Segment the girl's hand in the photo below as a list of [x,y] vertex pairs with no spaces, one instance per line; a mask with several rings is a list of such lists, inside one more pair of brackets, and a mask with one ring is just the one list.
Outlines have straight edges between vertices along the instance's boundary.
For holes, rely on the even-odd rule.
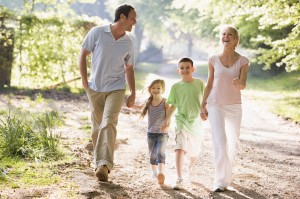
[[164,132],[168,129],[170,125],[170,121],[169,120],[165,120],[164,124],[161,129],[162,131],[163,132]]

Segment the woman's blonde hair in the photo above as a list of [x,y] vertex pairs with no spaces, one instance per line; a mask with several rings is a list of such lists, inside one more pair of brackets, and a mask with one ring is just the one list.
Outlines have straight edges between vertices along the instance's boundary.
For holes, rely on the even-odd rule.
[[153,81],[147,88],[148,91],[150,95],[146,103],[145,107],[144,107],[140,117],[143,118],[144,118],[145,114],[146,115],[150,105],[153,99],[153,95],[152,97],[150,90],[151,92],[151,86],[152,88],[154,84],[160,84],[162,87],[164,93],[165,89],[165,84],[164,80],[160,79],[157,79]]
[[221,25],[220,32],[220,42],[223,43],[221,42],[222,38],[222,34],[224,29],[230,29],[232,32],[234,37],[237,41],[235,48],[236,47],[237,47],[239,43],[240,39],[240,36],[238,32],[237,28],[232,25],[223,25],[222,27]]

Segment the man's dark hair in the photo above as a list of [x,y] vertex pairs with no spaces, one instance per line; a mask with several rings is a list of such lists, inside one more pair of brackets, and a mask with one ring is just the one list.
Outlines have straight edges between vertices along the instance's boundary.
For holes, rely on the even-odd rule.
[[125,4],[120,6],[116,9],[115,13],[115,17],[114,22],[115,22],[119,21],[121,13],[122,15],[123,13],[126,17],[127,19],[129,14],[129,13],[131,10],[135,10],[134,9],[131,5]]
[[187,62],[191,63],[192,67],[193,66],[193,62],[191,58],[188,57],[184,57],[179,59],[178,64],[182,62]]

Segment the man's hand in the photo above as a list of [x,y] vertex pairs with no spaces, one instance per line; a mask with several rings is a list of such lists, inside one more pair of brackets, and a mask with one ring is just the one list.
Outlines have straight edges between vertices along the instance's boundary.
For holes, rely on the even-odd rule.
[[127,107],[129,108],[133,107],[133,106],[135,102],[135,94],[132,94],[128,96],[126,103]]
[[88,81],[86,81],[82,80],[82,83],[83,87],[85,90],[89,88]]

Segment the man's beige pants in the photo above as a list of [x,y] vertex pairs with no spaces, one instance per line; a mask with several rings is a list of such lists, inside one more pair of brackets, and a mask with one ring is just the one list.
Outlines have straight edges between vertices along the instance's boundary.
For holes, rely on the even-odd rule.
[[89,101],[90,109],[91,113],[92,133],[92,140],[94,151],[94,164],[96,169],[102,165],[106,165],[110,172],[113,168],[114,152],[114,147],[116,139],[117,133],[116,127],[118,122],[118,117],[122,106],[125,93],[125,90],[120,90],[109,92],[98,92],[91,90],[89,87],[86,91]]

